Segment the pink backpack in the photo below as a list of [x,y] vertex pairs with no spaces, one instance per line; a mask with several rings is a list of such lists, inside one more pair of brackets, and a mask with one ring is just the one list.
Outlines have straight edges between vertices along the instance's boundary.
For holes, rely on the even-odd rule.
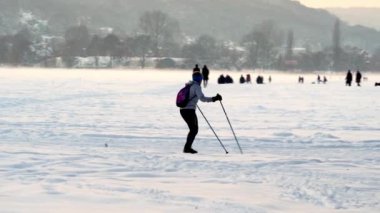
[[187,84],[186,86],[179,91],[177,95],[176,102],[177,107],[178,107],[182,108],[187,106],[187,105],[196,95],[190,99],[190,89],[192,85],[193,84]]

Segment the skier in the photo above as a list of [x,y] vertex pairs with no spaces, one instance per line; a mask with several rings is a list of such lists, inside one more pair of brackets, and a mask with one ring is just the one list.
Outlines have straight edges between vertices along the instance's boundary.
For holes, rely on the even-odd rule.
[[360,85],[362,77],[362,75],[360,71],[358,70],[357,69],[356,76],[356,80],[357,86],[361,87],[360,86],[362,85]]
[[203,81],[205,89],[206,88],[208,84],[209,76],[209,70],[207,66],[205,64],[204,67],[202,69]]
[[349,69],[346,76],[346,86],[351,86],[352,81],[353,77],[351,72]]
[[180,113],[182,117],[187,124],[190,130],[188,134],[185,146],[183,152],[186,153],[196,154],[198,152],[192,148],[193,142],[198,132],[198,121],[196,113],[196,109],[198,101],[200,100],[203,102],[213,102],[222,100],[222,96],[218,94],[213,97],[206,97],[203,93],[200,85],[201,85],[203,78],[202,74],[199,72],[195,72],[192,76],[193,81],[190,82],[191,86],[189,95],[190,99],[189,103],[184,107],[180,109]]

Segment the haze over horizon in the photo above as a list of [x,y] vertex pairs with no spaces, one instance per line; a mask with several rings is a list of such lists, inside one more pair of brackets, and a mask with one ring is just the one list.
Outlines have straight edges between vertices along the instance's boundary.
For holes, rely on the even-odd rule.
[[363,7],[376,8],[380,8],[380,1],[378,0],[360,0],[362,1],[356,0],[332,0],[334,1],[328,0],[298,0],[298,1],[307,6],[317,8],[324,8],[339,7],[343,8],[356,7]]

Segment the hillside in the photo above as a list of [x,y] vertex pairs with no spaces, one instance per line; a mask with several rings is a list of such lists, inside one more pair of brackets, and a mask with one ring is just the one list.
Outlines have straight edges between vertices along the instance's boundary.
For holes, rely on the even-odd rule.
[[[266,20],[272,20],[283,30],[293,29],[298,40],[328,45],[331,40],[331,33],[336,17],[325,10],[318,10],[306,7],[296,2],[288,0],[166,0],[83,0],[79,2],[75,0],[1,0],[0,5],[0,11],[4,14],[14,15],[20,8],[29,10],[48,20],[54,32],[61,32],[69,26],[78,23],[78,19],[85,20],[90,27],[95,28],[108,26],[116,29],[120,32],[131,33],[137,28],[138,18],[144,11],[157,9],[165,12],[179,20],[183,31],[189,35],[196,36],[202,34],[209,34],[222,39],[240,40],[242,36],[251,30],[256,24]],[[352,27],[342,24],[345,41],[369,49],[374,48],[373,43],[380,43],[380,33],[372,29],[364,27]]]
[[344,20],[353,25],[361,25],[374,28],[380,30],[380,8],[328,8],[325,10],[327,10],[337,16]]

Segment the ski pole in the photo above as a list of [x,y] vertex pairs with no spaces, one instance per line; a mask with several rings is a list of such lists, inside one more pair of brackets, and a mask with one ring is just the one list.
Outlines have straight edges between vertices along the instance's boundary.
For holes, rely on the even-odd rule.
[[228,152],[225,147],[221,141],[212,127],[208,120],[205,116],[204,114],[198,105],[197,106],[197,107],[206,121],[210,128],[213,132],[219,142],[226,153],[227,155],[228,153]]
[[241,153],[242,155],[243,153],[242,149],[239,143],[233,128],[231,124],[230,120],[222,103],[222,101],[220,101],[220,103],[225,114],[228,122],[232,131],[233,134],[238,146]]

